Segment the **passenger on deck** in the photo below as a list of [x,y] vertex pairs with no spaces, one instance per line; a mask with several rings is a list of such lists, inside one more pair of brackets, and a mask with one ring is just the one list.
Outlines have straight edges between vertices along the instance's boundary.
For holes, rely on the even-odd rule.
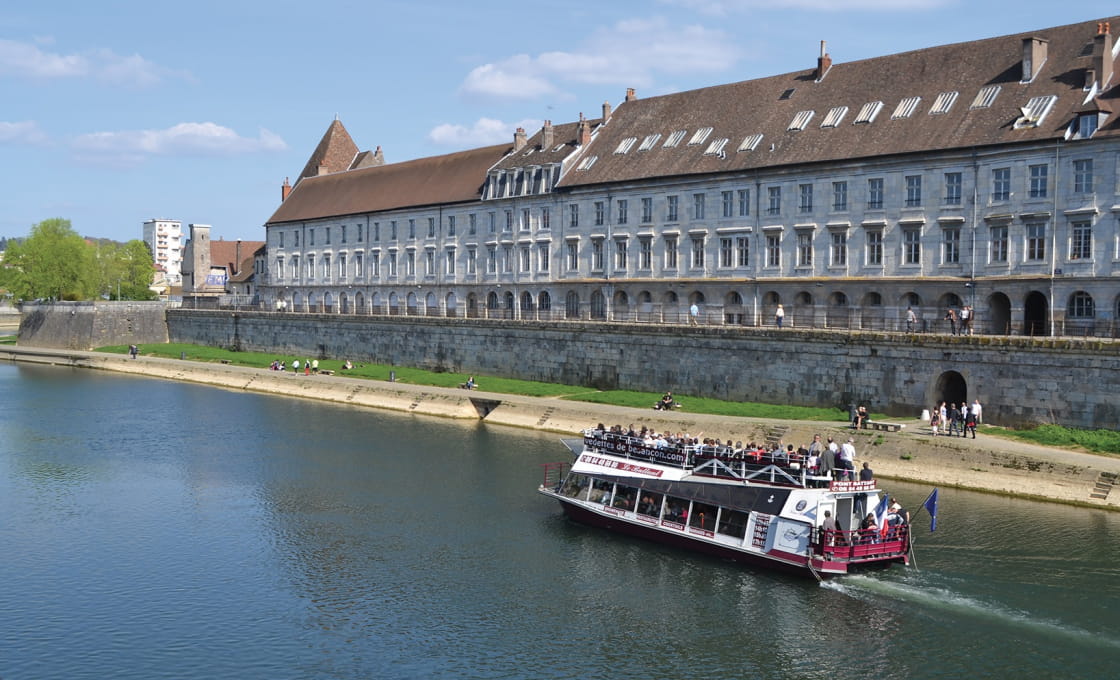
[[824,519],[821,528],[823,532],[823,544],[830,546],[835,544],[839,527],[835,518],[833,518],[829,510],[825,510],[824,515]]
[[860,525],[861,543],[865,544],[878,542],[878,528],[874,513],[868,512]]

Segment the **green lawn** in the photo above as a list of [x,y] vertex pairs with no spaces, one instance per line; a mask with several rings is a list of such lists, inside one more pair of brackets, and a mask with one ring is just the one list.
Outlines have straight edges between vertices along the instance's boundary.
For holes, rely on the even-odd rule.
[[1014,430],[991,427],[983,427],[984,433],[1027,441],[1040,445],[1065,449],[1082,449],[1096,453],[1120,454],[1120,432],[1106,429],[1088,430],[1071,428],[1055,425],[1042,425],[1035,428],[1024,430]]

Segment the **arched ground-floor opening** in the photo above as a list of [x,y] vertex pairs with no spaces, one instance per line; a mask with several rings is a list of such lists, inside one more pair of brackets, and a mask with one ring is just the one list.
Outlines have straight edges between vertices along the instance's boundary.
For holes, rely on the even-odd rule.
[[1005,335],[1010,334],[1011,324],[1011,302],[1007,295],[998,292],[992,294],[988,299],[988,318],[985,331],[994,334]]
[[1043,336],[1048,335],[1048,304],[1046,296],[1038,291],[1033,291],[1027,295],[1024,306],[1024,326],[1023,334],[1030,336]]
[[927,401],[932,405],[937,405],[944,401],[949,404],[959,404],[967,403],[967,383],[962,374],[956,371],[950,370],[940,374],[933,385]]

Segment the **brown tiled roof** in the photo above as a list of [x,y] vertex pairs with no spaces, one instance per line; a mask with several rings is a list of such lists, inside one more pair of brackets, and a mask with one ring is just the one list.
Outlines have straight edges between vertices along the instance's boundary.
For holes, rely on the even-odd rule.
[[347,170],[359,152],[358,148],[340,121],[336,119],[330,125],[296,181],[297,186],[303,178],[319,176],[319,165],[323,164],[327,173],[335,173]]
[[211,267],[225,267],[231,279],[237,274],[246,270],[253,272],[253,255],[259,249],[265,246],[265,241],[238,241],[210,240]]
[[382,211],[402,208],[453,203],[479,200],[488,169],[512,150],[512,144],[503,144],[444,155],[306,179],[298,184],[266,223],[271,224]]
[[[537,131],[532,137],[527,140],[527,144],[521,150],[512,153],[495,166],[495,169],[505,169],[520,168],[536,165],[543,165],[562,162],[578,148],[579,144],[578,136],[579,122],[572,122],[563,124],[553,125],[553,143],[547,148],[543,148],[544,129]],[[601,119],[585,121],[593,131]]]
[[[820,82],[816,82],[816,69],[621,103],[582,156],[598,156],[589,170],[569,170],[558,186],[565,187],[682,175],[692,175],[859,158],[1062,138],[1085,98],[1085,71],[1092,63],[1092,44],[1100,22],[1096,20],[1028,33],[931,48],[855,62],[833,64]],[[1022,40],[1033,36],[1048,40],[1048,56],[1031,82],[1021,83]],[[1039,126],[1014,129],[1021,109],[1034,96],[1057,95],[1057,100]],[[995,84],[1002,87],[991,108],[969,109],[980,88]],[[948,113],[933,115],[929,113],[939,93],[960,92]],[[871,124],[853,124],[865,103],[883,101],[882,109]],[[908,96],[922,99],[910,117],[891,120],[897,104]],[[849,110],[836,128],[820,128],[831,108],[846,106]],[[787,129],[802,110],[815,112],[801,132]],[[736,151],[747,136],[761,133],[763,138],[754,151]],[[688,132],[676,148],[662,148],[667,137],[678,129]],[[728,138],[723,155],[703,155],[712,141]],[[707,126],[714,129],[700,145],[687,146],[694,132]],[[1097,136],[1120,134],[1120,126],[1114,118],[1100,128]],[[646,152],[637,150],[647,135],[661,133],[660,141]],[[626,154],[614,153],[630,136],[638,139]],[[1113,87],[1102,96],[1102,101],[1116,97],[1120,88]],[[1111,83],[1120,82],[1120,74],[1114,74]],[[1120,27],[1120,20],[1113,18],[1110,25]]]

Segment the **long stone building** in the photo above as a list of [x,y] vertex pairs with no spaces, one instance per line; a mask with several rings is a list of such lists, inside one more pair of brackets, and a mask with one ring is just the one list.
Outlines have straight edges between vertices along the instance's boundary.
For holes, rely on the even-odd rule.
[[631,89],[616,107],[604,103],[600,116],[515,133],[511,143],[387,165],[379,149],[361,153],[339,120],[333,122],[294,185],[285,180],[282,203],[266,224],[267,259],[258,289],[266,309],[360,314],[677,322],[696,304],[704,324],[771,325],[781,304],[787,326],[905,330],[908,308],[918,316],[917,329],[945,327],[945,312],[972,306],[977,333],[1116,335],[1120,309],[1120,125],[1115,111],[1120,96],[1111,18],[846,63],[833,63],[823,43],[815,64],[801,71],[644,99]]

